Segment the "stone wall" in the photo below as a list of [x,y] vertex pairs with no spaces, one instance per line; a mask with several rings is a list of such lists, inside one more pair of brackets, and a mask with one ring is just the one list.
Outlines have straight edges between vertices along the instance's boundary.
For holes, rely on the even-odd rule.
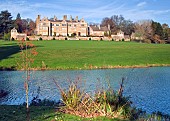
[[[44,40],[53,40],[55,37],[55,40],[94,40],[99,41],[103,40],[110,41],[115,40],[113,38],[109,37],[59,37],[45,36],[26,36],[30,39],[28,40],[40,40],[41,37],[43,41]],[[130,39],[126,40],[125,38],[125,41],[130,41]]]

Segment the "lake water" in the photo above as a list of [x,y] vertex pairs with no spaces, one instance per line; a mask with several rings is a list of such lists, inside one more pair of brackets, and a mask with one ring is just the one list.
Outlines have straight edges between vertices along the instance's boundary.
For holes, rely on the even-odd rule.
[[[115,90],[119,88],[123,76],[125,78],[124,85],[124,95],[132,97],[130,99],[133,103],[133,105],[146,111],[149,113],[156,111],[160,111],[167,114],[170,114],[170,67],[153,67],[151,68],[146,68],[124,69],[114,69],[92,70],[77,70],[43,71],[38,71],[32,72],[31,82],[29,82],[30,86],[29,98],[30,102],[38,93],[37,91],[40,90],[39,95],[39,99],[47,99],[57,101],[61,98],[57,87],[54,82],[54,80],[63,87],[67,87],[69,82],[75,80],[81,80],[83,86],[81,87],[89,93],[93,94],[97,87],[101,87],[106,88],[109,82],[110,86]],[[0,99],[0,105],[4,104],[11,105],[18,105],[24,103],[25,99],[24,81],[23,77],[25,73],[22,71],[0,71],[0,90],[4,90],[10,92],[6,97]]]

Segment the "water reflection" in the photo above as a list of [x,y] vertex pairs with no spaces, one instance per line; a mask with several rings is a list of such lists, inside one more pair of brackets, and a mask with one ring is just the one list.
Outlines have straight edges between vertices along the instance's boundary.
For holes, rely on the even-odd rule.
[[[85,82],[83,85],[87,92],[91,92],[93,93],[97,86],[107,87],[108,81],[113,89],[118,89],[123,76],[125,78],[124,87],[125,85],[124,95],[133,97],[131,98],[133,105],[143,109],[150,113],[154,111],[160,111],[164,113],[170,114],[170,75],[170,67],[155,67],[153,68],[119,69],[92,70],[87,70],[57,71],[38,71],[32,72],[32,75],[30,85],[29,101],[30,101],[37,96],[37,90],[40,89],[39,98],[42,99],[46,99],[58,101],[60,98],[59,92],[54,82],[55,79],[62,87],[67,87],[69,81],[74,80],[78,78]],[[0,104],[17,105],[24,103],[25,99],[24,81],[22,77],[25,73],[21,71],[0,71],[0,90],[4,90],[10,92],[5,98],[0,98]]]

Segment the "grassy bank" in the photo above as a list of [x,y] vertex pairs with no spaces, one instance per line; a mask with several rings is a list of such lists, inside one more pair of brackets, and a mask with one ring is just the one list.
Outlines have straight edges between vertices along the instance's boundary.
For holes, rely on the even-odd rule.
[[[46,66],[50,69],[83,69],[98,68],[131,67],[140,67],[155,66],[170,65],[170,45],[160,44],[146,44],[131,42],[118,42],[98,41],[60,41],[54,40],[56,41],[37,41],[33,42],[37,47],[38,55],[35,59],[35,63],[32,67],[40,69],[42,66],[42,60]],[[17,62],[19,62],[19,48],[15,42],[10,42],[0,41],[0,67],[6,68],[15,67]]]
[[[54,107],[42,106],[31,106],[30,109],[30,117],[31,121],[90,121],[97,121],[95,120],[102,121],[118,121],[118,119],[110,119],[105,117],[91,118],[83,118],[76,116],[67,114],[59,113],[55,112],[55,108]],[[0,105],[0,120],[3,121],[25,121],[26,119],[26,111],[24,106],[15,106],[17,105],[10,106],[4,105]]]
[[[12,105],[14,106],[1,105],[0,108],[1,111],[0,116],[0,120],[3,121],[25,121],[26,119],[26,108],[23,106],[18,106]],[[39,121],[43,120],[50,121],[55,118],[55,112],[54,107],[50,107],[44,106],[39,107],[33,106],[35,107],[30,107],[30,119],[36,121],[34,120]]]

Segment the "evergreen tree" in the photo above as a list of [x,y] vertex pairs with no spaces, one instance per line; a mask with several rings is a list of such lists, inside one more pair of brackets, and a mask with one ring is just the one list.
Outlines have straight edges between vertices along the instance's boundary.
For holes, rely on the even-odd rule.
[[1,11],[0,16],[0,36],[2,37],[5,33],[9,33],[10,31],[13,27],[13,22],[12,18],[11,13],[9,13],[6,9],[5,11]]
[[152,21],[152,23],[153,35],[157,35],[161,38],[159,39],[164,39],[164,34],[163,29],[160,23],[158,22],[156,22]]
[[20,13],[18,13],[16,19],[21,19]]
[[20,14],[18,12],[15,22],[15,28],[17,29],[19,33],[22,33],[23,29],[22,31],[22,20]]

